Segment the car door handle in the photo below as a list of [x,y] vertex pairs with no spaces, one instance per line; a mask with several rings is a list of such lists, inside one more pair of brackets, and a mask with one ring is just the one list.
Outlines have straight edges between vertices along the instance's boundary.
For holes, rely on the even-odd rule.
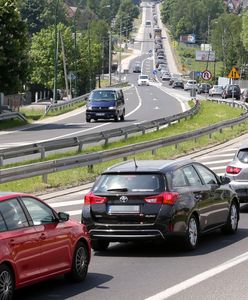
[[41,241],[42,240],[45,240],[46,238],[46,234],[42,233],[40,236]]

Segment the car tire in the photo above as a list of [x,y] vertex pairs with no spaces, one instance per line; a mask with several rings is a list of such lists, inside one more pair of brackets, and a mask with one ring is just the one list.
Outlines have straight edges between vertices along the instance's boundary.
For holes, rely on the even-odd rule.
[[65,274],[66,279],[70,281],[77,282],[82,282],[85,278],[87,274],[90,258],[89,250],[87,246],[84,242],[80,241],[79,241],[76,246],[73,259],[71,271],[70,273]]
[[13,274],[11,270],[7,265],[3,264],[1,265],[0,266],[0,299],[5,299],[9,300],[13,299],[15,283],[14,284],[14,279]]
[[91,246],[94,251],[103,251],[107,250],[108,246],[109,246],[109,242],[105,240],[92,240],[91,242]]
[[91,122],[91,118],[86,118],[86,122]]
[[198,245],[199,231],[199,227],[197,218],[193,215],[191,215],[188,222],[187,230],[185,236],[185,248],[188,250],[192,250],[196,249]]
[[238,208],[236,203],[232,202],[229,212],[227,221],[225,225],[222,229],[222,231],[223,233],[232,234],[236,232],[238,227],[239,215],[239,213]]
[[121,116],[120,115],[120,120],[123,121],[124,121],[125,117],[125,112],[124,110]]

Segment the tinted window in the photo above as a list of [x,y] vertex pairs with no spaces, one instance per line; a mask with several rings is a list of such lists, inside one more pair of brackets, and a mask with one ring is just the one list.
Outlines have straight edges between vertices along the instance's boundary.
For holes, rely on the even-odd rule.
[[0,232],[8,230],[7,229],[7,227],[5,223],[2,215],[0,211]]
[[51,223],[55,221],[55,218],[52,210],[47,206],[43,203],[33,198],[29,197],[23,197],[22,199],[31,217],[34,224],[34,225],[38,225],[42,224]]
[[106,91],[94,91],[90,94],[89,99],[89,100],[98,101],[102,101],[107,100],[105,101],[112,100],[116,100],[116,92],[114,91],[108,90]]
[[244,150],[240,150],[238,153],[238,159],[243,163],[248,163],[248,149],[242,149]]
[[8,200],[0,202],[0,210],[1,216],[4,220],[4,225],[2,221],[1,229],[5,230],[6,225],[8,230],[12,230],[25,227],[29,225],[26,217],[22,208],[19,203],[17,199],[10,199],[12,200]]
[[173,188],[177,187],[181,187],[188,186],[188,183],[185,175],[182,169],[179,169],[175,170],[172,174],[172,186]]
[[201,165],[196,164],[195,166],[197,170],[203,179],[204,183],[207,184],[218,184],[218,182],[214,174],[209,170],[203,166]]
[[164,189],[163,177],[158,174],[117,174],[110,174],[106,175],[102,175],[95,185],[93,189],[94,192],[103,192],[114,189],[126,189],[129,191],[137,192],[140,191],[163,191]]
[[188,166],[184,168],[183,169],[184,173],[187,178],[188,182],[189,182],[190,186],[202,186],[202,183],[198,175],[193,167],[194,166]]

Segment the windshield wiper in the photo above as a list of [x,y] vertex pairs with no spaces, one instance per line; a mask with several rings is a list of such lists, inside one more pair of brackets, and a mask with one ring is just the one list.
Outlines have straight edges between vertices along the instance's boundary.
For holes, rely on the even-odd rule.
[[128,192],[128,189],[126,188],[112,188],[114,189],[109,189],[106,191],[117,191],[124,192]]

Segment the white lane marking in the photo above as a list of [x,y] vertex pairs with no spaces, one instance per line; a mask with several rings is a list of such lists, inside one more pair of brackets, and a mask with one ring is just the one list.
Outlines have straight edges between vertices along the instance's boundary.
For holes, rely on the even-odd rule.
[[163,291],[155,295],[145,299],[146,300],[163,300],[175,295],[199,283],[227,270],[243,262],[248,260],[248,252],[244,253],[213,268],[209,270],[192,277]]
[[211,164],[224,163],[228,163],[233,159],[228,159],[224,160],[212,160],[208,162],[205,162],[203,163],[207,165]]
[[84,201],[84,199],[83,194],[85,194],[85,190],[84,193],[82,193],[82,199],[78,200],[74,200],[70,201],[70,200],[62,202],[50,203],[48,202],[50,206],[54,208],[61,207],[69,206],[74,205],[80,204],[83,205]]
[[73,211],[67,211],[66,214],[67,212],[70,216],[81,215],[82,211],[83,210],[77,210]]
[[200,158],[198,158],[202,160],[216,157],[218,158],[219,157],[233,157],[234,153],[228,153],[224,154],[216,154],[210,155],[212,154],[205,155]]

